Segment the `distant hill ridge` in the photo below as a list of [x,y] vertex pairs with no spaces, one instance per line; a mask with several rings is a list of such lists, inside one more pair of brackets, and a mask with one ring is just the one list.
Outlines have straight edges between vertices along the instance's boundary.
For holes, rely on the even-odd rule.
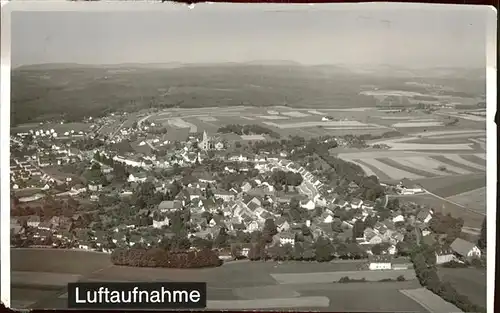
[[94,69],[164,69],[187,68],[220,67],[241,67],[252,66],[306,68],[317,69],[330,73],[331,71],[361,75],[389,76],[400,77],[409,77],[413,76],[420,77],[457,78],[471,80],[486,79],[486,68],[437,67],[429,68],[409,66],[404,67],[400,66],[384,64],[377,65],[367,64],[359,64],[355,65],[345,64],[328,64],[306,65],[295,61],[285,60],[254,60],[256,61],[240,62],[200,63],[185,63],[179,62],[157,63],[131,63],[109,64],[90,64],[68,63],[47,63],[41,64],[23,65],[13,69],[13,71],[24,71],[72,69],[83,68]]

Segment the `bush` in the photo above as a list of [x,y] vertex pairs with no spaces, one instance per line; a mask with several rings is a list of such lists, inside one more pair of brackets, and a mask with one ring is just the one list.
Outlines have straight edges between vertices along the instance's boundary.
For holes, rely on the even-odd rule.
[[352,279],[347,276],[343,276],[345,277],[341,277],[338,282],[341,283],[345,283],[362,282],[366,282],[366,280],[365,278],[357,279]]
[[486,266],[486,261],[485,259],[473,258],[468,263],[472,266],[473,266],[477,268],[485,268]]
[[399,276],[395,279],[398,281],[405,281],[406,280],[404,276],[402,275]]
[[111,255],[111,261],[114,265],[140,267],[154,267],[177,268],[192,268],[215,267],[222,265],[222,261],[218,257],[212,250],[206,249],[198,251],[169,251],[159,248],[148,249],[138,248],[133,248],[129,249],[115,249]]
[[386,279],[382,279],[378,281],[380,282],[392,282],[393,280],[394,279],[387,278]]
[[455,261],[452,261],[442,264],[442,267],[449,268],[464,268],[469,267],[466,264]]

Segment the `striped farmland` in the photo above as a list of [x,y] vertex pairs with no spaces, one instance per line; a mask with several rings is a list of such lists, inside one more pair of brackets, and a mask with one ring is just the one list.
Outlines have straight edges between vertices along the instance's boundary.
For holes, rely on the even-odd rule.
[[481,155],[469,154],[446,154],[442,155],[426,154],[420,154],[396,155],[392,157],[382,153],[373,153],[373,157],[370,158],[365,155],[361,155],[357,158],[352,159],[348,157],[345,159],[360,166],[364,171],[367,176],[375,175],[380,179],[384,181],[395,180],[399,180],[404,178],[413,179],[429,178],[434,177],[456,175],[464,175],[483,172],[486,172],[485,162]]
[[362,161],[380,170],[393,179],[401,179],[405,178],[412,179],[417,179],[425,177],[414,173],[405,171],[388,165],[376,159],[359,159]]
[[404,159],[396,158],[398,159],[384,158],[379,158],[378,161],[390,166],[407,172],[416,174],[422,177],[432,177],[437,176],[431,172],[424,170],[423,170],[418,167],[413,166],[405,164]]
[[[369,176],[373,175],[377,176],[380,180],[385,181],[392,180],[393,178],[387,175],[387,174],[376,167],[368,163],[361,159],[356,159],[352,160],[348,160],[356,164],[360,165],[365,172],[366,175]],[[370,170],[367,172],[366,168]]]
[[485,158],[480,157],[479,155],[474,155],[470,154],[468,155],[461,155],[462,158],[473,163],[483,166],[486,166],[486,162]]
[[396,159],[397,161],[398,162],[412,168],[419,169],[423,169],[427,172],[432,174],[432,176],[431,177],[448,175],[446,174],[448,173],[432,168],[431,169],[428,165],[427,159],[426,157],[414,156],[416,157],[400,158]]
[[473,173],[478,171],[477,169],[471,168],[464,165],[456,162],[441,155],[437,155],[435,156],[431,156],[432,161],[430,162],[436,161],[442,164],[441,166],[445,166],[447,171],[449,171],[458,174],[468,174]]
[[454,163],[458,166],[460,166],[472,169],[473,172],[475,170],[486,171],[486,167],[467,160],[461,157],[461,155],[456,155],[453,154],[449,155],[443,155],[442,157]]

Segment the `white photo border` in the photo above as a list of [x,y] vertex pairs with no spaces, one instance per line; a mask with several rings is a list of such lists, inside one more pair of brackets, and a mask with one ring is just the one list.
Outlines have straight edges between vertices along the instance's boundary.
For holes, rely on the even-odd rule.
[[[1,281],[0,298],[4,305],[10,308],[10,288],[4,288],[11,284],[10,259],[10,164],[9,160],[10,150],[10,83],[11,13],[17,11],[74,11],[95,12],[118,11],[156,11],[161,10],[168,11],[185,10],[188,6],[180,4],[156,1],[129,1],[71,2],[61,0],[57,1],[1,1],[1,44],[0,109],[1,122],[0,127],[0,202],[1,206],[0,233],[0,263],[1,267],[0,276]],[[487,217],[487,273],[487,312],[494,312],[495,264],[496,242],[497,166],[497,126],[494,120],[497,108],[497,12],[495,8],[489,7],[491,11],[486,22],[486,56],[487,64],[486,68],[487,88],[486,100],[487,106],[486,134],[487,148]],[[299,10],[303,9],[312,10],[355,10],[361,6],[349,3],[292,5],[286,4],[266,4],[265,7],[259,3],[252,4],[206,3],[196,4],[196,8],[219,10],[224,9],[234,11],[247,9],[251,7],[261,6],[263,11],[286,10]],[[432,6],[447,10],[460,10],[471,6],[459,5],[453,6],[441,4],[405,3],[391,3],[391,9],[404,8],[411,8],[420,9],[424,6]],[[364,3],[362,9],[384,10],[388,9],[386,2],[383,7],[376,3]]]

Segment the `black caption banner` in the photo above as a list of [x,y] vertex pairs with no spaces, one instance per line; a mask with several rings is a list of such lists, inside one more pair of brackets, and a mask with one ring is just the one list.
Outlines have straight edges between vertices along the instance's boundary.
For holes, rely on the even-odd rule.
[[146,282],[136,283],[132,282],[128,283],[103,283],[94,282],[90,283],[68,283],[68,308],[81,309],[200,309],[206,307],[207,300],[206,283],[171,282],[167,283],[154,282],[150,283]]

